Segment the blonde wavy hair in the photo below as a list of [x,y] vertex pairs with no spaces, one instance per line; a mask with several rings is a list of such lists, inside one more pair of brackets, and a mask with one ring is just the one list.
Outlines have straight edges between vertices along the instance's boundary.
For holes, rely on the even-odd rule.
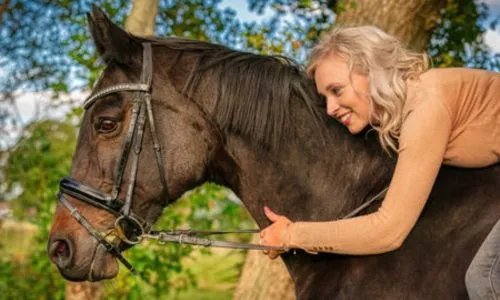
[[309,59],[308,74],[313,78],[316,69],[321,60],[332,54],[347,58],[350,73],[354,71],[367,76],[369,82],[370,104],[370,125],[377,131],[380,142],[384,150],[390,153],[390,149],[397,152],[399,136],[403,118],[403,110],[406,97],[406,79],[415,79],[429,68],[429,60],[426,54],[414,52],[408,49],[395,37],[374,26],[361,26],[357,27],[334,27],[332,31],[325,35],[319,43],[313,48]]

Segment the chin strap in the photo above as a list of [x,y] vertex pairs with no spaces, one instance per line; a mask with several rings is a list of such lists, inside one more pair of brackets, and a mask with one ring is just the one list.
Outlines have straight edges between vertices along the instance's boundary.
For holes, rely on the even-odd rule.
[[[60,193],[58,195],[59,202],[68,209],[72,217],[88,231],[99,243],[101,245],[110,253],[114,256],[134,275],[138,275],[138,273],[133,267],[123,256],[115,243],[120,240],[119,236],[118,236],[113,233],[114,229],[106,233],[102,233],[93,227],[89,221],[81,214],[79,210],[75,207]],[[91,269],[92,271],[93,263],[95,262],[92,262]],[[91,274],[88,275],[91,277]]]

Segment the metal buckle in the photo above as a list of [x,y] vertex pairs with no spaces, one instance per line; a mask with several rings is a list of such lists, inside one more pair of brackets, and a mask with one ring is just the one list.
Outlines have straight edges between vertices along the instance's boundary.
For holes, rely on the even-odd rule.
[[[131,216],[124,216],[122,215],[115,220],[114,226],[117,234],[120,239],[125,243],[132,245],[138,244],[142,241],[144,233],[144,229],[140,222],[135,218]],[[127,236],[127,229],[129,230],[129,234]]]

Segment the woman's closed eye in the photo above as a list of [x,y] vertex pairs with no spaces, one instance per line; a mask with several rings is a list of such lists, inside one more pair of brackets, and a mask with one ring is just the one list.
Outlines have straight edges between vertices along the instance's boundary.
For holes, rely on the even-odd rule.
[[335,97],[339,97],[342,93],[343,89],[342,87],[332,87],[331,86],[330,91]]

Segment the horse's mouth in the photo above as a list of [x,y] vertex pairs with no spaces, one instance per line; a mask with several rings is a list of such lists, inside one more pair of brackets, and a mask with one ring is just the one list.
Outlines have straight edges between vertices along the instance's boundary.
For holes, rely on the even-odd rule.
[[105,248],[102,244],[98,244],[90,265],[87,281],[98,281],[107,279],[111,279],[117,276],[119,269],[117,259],[110,254]]

